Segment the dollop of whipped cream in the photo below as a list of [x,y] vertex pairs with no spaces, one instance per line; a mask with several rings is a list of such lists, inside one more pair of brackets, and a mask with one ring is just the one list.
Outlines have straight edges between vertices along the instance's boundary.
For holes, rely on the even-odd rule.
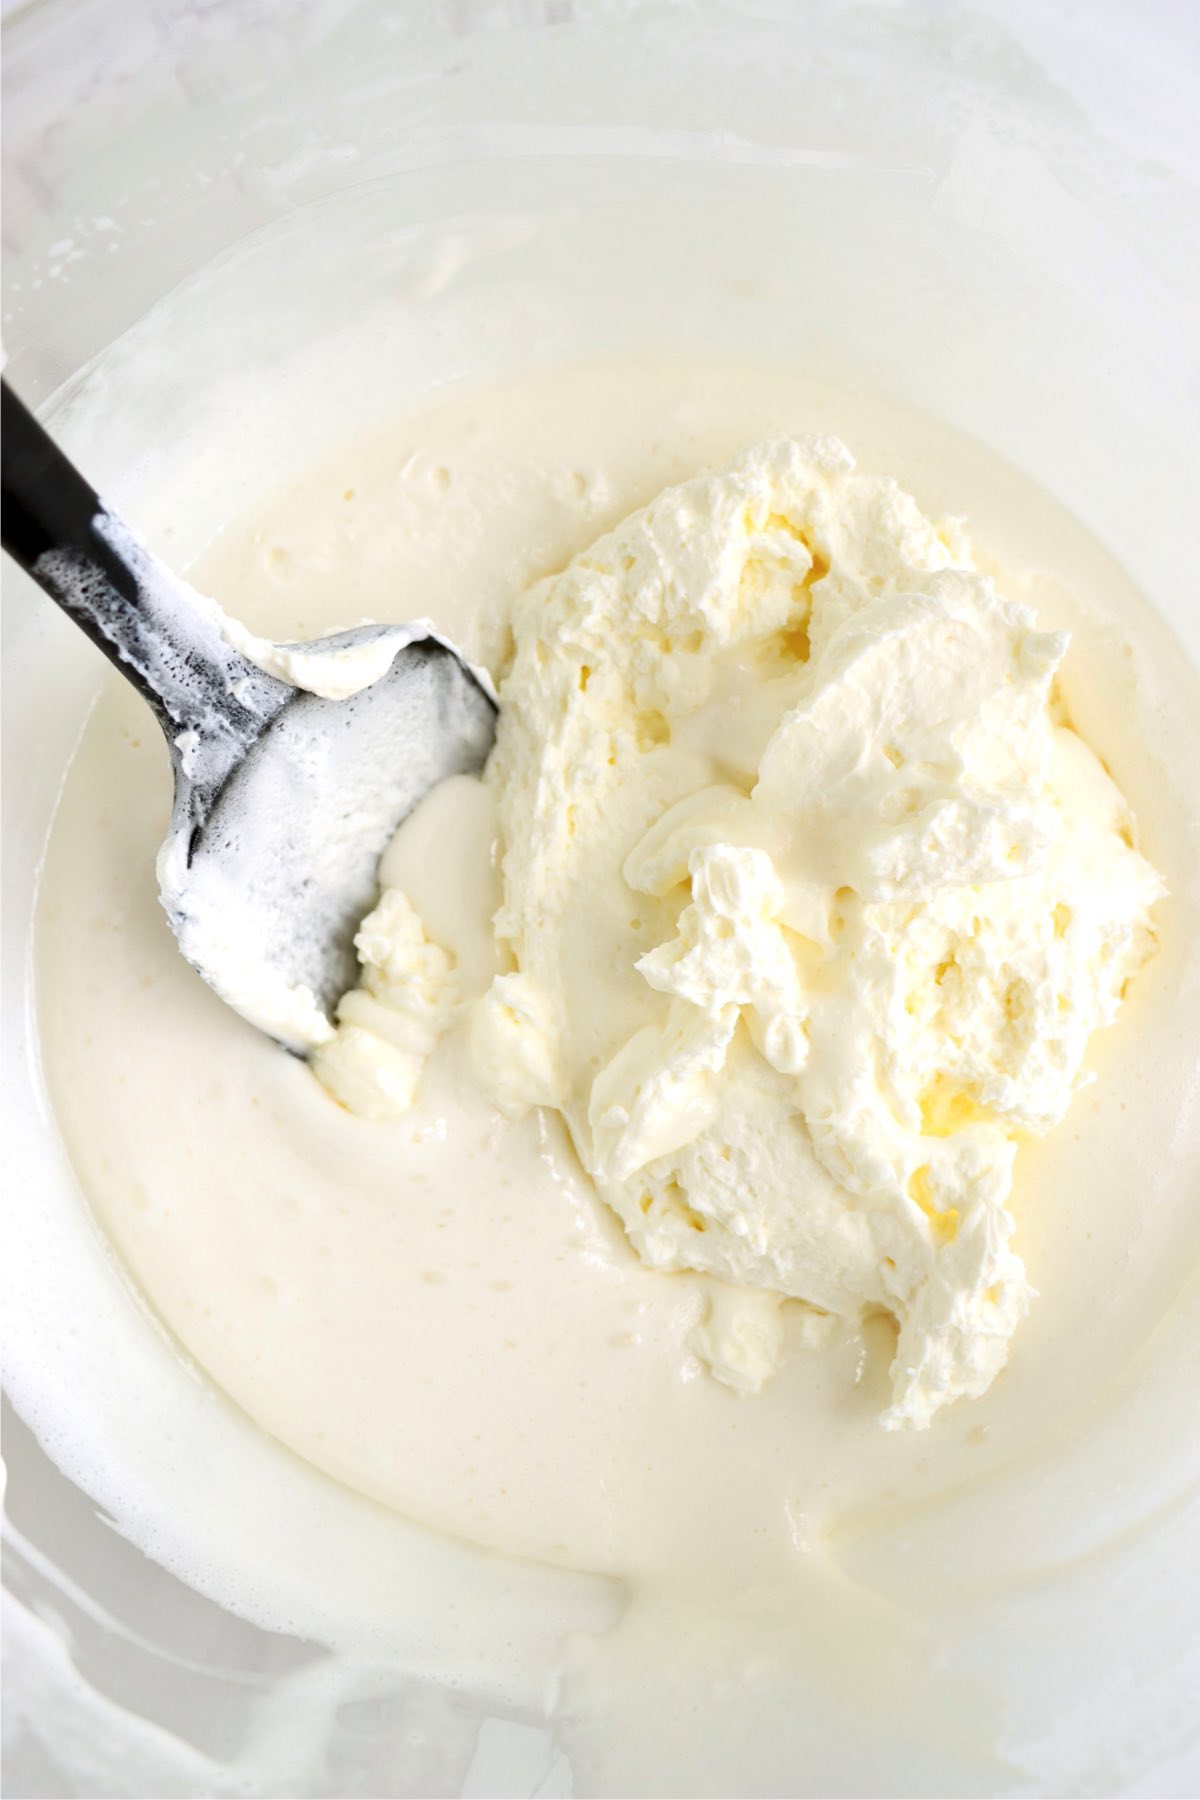
[[511,1118],[518,1118],[535,1106],[557,1107],[563,1100],[554,1016],[538,985],[519,973],[510,972],[497,975],[489,988],[472,1008],[468,1042],[471,1067],[478,1083],[498,1109]]
[[313,1050],[308,1061],[317,1077],[338,1102],[356,1115],[379,1121],[395,1120],[412,1106],[427,1057],[456,1015],[459,1000],[457,974],[451,954],[427,937],[421,919],[401,889],[385,888],[376,907],[363,921],[354,939],[363,975],[359,986],[345,994],[338,1004],[336,1027],[328,1041]]
[[[504,1067],[505,1105],[558,1104],[586,1168],[649,1268],[694,1270],[852,1320],[884,1310],[898,1325],[887,1426],[925,1426],[948,1401],[985,1392],[1031,1299],[1008,1205],[1019,1134],[1051,1130],[1080,1084],[1089,1035],[1114,1019],[1126,984],[1154,948],[1151,912],[1164,884],[1135,847],[1131,812],[1103,765],[1071,728],[1053,678],[1068,644],[976,572],[961,528],[931,523],[893,481],[861,473],[839,440],[767,442],[728,469],[672,488],[519,600],[490,779],[498,790],[505,895],[496,930],[509,963],[475,1025],[484,1058]],[[764,1313],[747,1354],[710,1354],[713,1369],[744,1389],[758,1386],[780,1338]],[[696,1334],[701,1354],[721,1336],[710,1323]]]
[[[350,632],[335,630],[323,640],[300,644],[286,644],[263,638],[219,609],[214,602],[194,596],[216,619],[227,644],[264,673],[321,698],[337,701],[348,699],[373,684],[388,672],[399,650],[424,636],[448,643],[426,618],[399,625],[379,625],[369,619]],[[483,674],[482,683],[490,693],[490,679]]]

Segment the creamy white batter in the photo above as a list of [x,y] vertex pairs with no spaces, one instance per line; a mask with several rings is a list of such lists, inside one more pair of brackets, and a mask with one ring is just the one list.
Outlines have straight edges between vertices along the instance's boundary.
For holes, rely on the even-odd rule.
[[[1196,1137],[1185,1106],[1195,1067],[1197,869],[1193,814],[1171,771],[1195,767],[1196,728],[1172,646],[1123,576],[1055,506],[982,450],[929,424],[774,368],[671,363],[582,367],[503,388],[455,390],[338,454],[224,535],[192,577],[264,637],[299,638],[362,619],[429,615],[479,661],[500,664],[512,598],[663,487],[777,432],[838,431],[866,467],[894,473],[928,514],[967,513],[979,546],[1009,571],[1044,629],[1073,631],[1061,681],[1070,714],[1136,808],[1144,851],[1171,889],[1158,914],[1162,948],[1131,991],[1120,1026],[1088,1051],[1100,1083],[1076,1097],[1058,1134],[1023,1147],[1012,1203],[1029,1278],[1042,1295],[1005,1372],[982,1401],[940,1417],[926,1440],[880,1433],[893,1341],[881,1320],[839,1329],[824,1349],[805,1348],[803,1321],[784,1314],[781,1376],[752,1400],[703,1378],[688,1343],[714,1298],[702,1277],[643,1270],[547,1116],[508,1120],[477,1094],[466,1031],[449,1028],[427,1062],[414,1109],[393,1125],[350,1117],[293,1061],[226,1010],[181,961],[154,898],[153,860],[170,801],[166,759],[146,712],[114,682],[94,715],[66,787],[46,866],[38,949],[43,1053],[58,1112],[86,1193],[135,1276],[184,1347],[256,1420],[314,1462],[388,1504],[484,1543],[581,1566],[725,1591],[759,1580],[785,1584],[852,1534],[988,1473],[1045,1438],[1114,1378],[1166,1307],[1195,1236]],[[410,868],[386,875],[483,990],[493,892],[478,819],[454,844],[433,821]]]

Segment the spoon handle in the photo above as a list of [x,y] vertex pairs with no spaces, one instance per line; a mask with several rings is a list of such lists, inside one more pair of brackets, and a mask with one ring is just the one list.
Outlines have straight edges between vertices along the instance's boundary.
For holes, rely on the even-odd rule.
[[196,731],[242,743],[251,742],[290,696],[291,690],[247,661],[224,640],[219,610],[165,569],[115,516],[7,384],[2,383],[2,547],[73,619],[150,702],[173,745],[181,734]]

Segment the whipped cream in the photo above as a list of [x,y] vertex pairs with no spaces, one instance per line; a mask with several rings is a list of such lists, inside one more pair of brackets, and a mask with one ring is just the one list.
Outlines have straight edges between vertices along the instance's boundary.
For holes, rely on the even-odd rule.
[[[192,605],[201,607],[217,625],[225,642],[262,672],[317,697],[335,701],[346,700],[370,686],[388,672],[398,652],[412,643],[429,637],[458,652],[457,647],[435,629],[430,619],[420,618],[400,624],[382,624],[366,618],[350,632],[331,630],[324,638],[305,643],[285,644],[258,635],[223,611],[214,602],[189,590]],[[495,697],[489,674],[473,663],[470,670],[487,694]]]
[[479,1085],[503,1114],[515,1120],[536,1106],[559,1106],[564,1098],[558,1053],[556,1022],[546,997],[530,978],[515,971],[497,975],[491,986],[470,1011],[469,1052],[472,1071]]
[[337,1025],[330,1039],[312,1051],[309,1062],[320,1081],[340,1104],[360,1116],[377,1120],[397,1119],[412,1106],[427,1057],[456,1014],[459,992],[453,956],[428,938],[420,918],[401,889],[385,888],[376,907],[363,921],[354,940],[362,971],[361,985],[343,995],[337,1007]]
[[[940,1406],[990,1386],[1031,1299],[1008,1204],[1019,1135],[1051,1130],[1084,1080],[1088,1038],[1115,1017],[1125,986],[1155,945],[1151,911],[1165,886],[1136,848],[1130,810],[1105,769],[1072,728],[1054,679],[1068,643],[977,573],[961,526],[931,523],[892,481],[863,474],[836,438],[767,442],[721,473],[673,487],[519,601],[490,780],[498,793],[505,893],[496,931],[515,972],[500,977],[474,1023],[483,1063],[504,1067],[503,1105],[559,1104],[584,1164],[649,1268],[695,1270],[851,1319],[886,1311],[898,1326],[887,1426],[926,1426]],[[703,1323],[695,1343],[717,1373],[743,1389],[758,1387],[780,1341],[764,1313],[731,1359]]]

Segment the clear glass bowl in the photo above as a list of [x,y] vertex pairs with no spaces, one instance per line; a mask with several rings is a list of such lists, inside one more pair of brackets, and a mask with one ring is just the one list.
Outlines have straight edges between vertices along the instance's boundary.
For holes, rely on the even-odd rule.
[[[8,377],[47,413],[88,470],[182,567],[244,501],[247,465],[281,478],[326,440],[442,381],[618,348],[718,351],[817,360],[826,374],[914,402],[990,444],[1055,494],[1126,564],[1193,651],[1200,642],[1194,575],[1200,231],[1185,11],[1095,3],[1083,19],[1023,0],[972,7],[554,0],[42,0],[7,15],[5,81],[5,341]],[[8,1412],[9,1793],[561,1793],[570,1777],[541,1714],[561,1630],[602,1627],[619,1603],[606,1588],[437,1543],[344,1493],[266,1441],[177,1361],[91,1231],[45,1109],[28,1006],[28,929],[40,853],[59,778],[95,686],[91,652],[6,569],[5,1051],[11,1164],[5,1272],[13,1412]],[[1182,1696],[1196,1677],[1196,1629],[1173,1623],[1171,1675],[1109,1705],[1106,1742],[1078,1719],[1060,1740],[1056,1715],[1022,1689],[1033,1792],[1101,1767],[1113,1791],[1180,1791],[1191,1767]],[[221,1489],[234,1439],[274,1504],[261,1515]],[[172,1479],[139,1487],[146,1421],[178,1447]],[[260,1579],[266,1542],[284,1514],[300,1546],[290,1578]],[[67,1273],[107,1296],[103,1328],[73,1329]],[[406,1617],[381,1636],[368,1602],[384,1571],[406,1597]],[[1029,1617],[1005,1652],[1049,1659],[1053,1630]],[[62,1424],[63,1383],[89,1398],[90,1428]],[[1180,1540],[1160,1533],[1155,1580],[1176,1565]],[[483,1615],[507,1621],[497,1642],[474,1634]],[[208,1597],[238,1590],[242,1617]],[[1116,1630],[1107,1601],[1092,1628]]]

